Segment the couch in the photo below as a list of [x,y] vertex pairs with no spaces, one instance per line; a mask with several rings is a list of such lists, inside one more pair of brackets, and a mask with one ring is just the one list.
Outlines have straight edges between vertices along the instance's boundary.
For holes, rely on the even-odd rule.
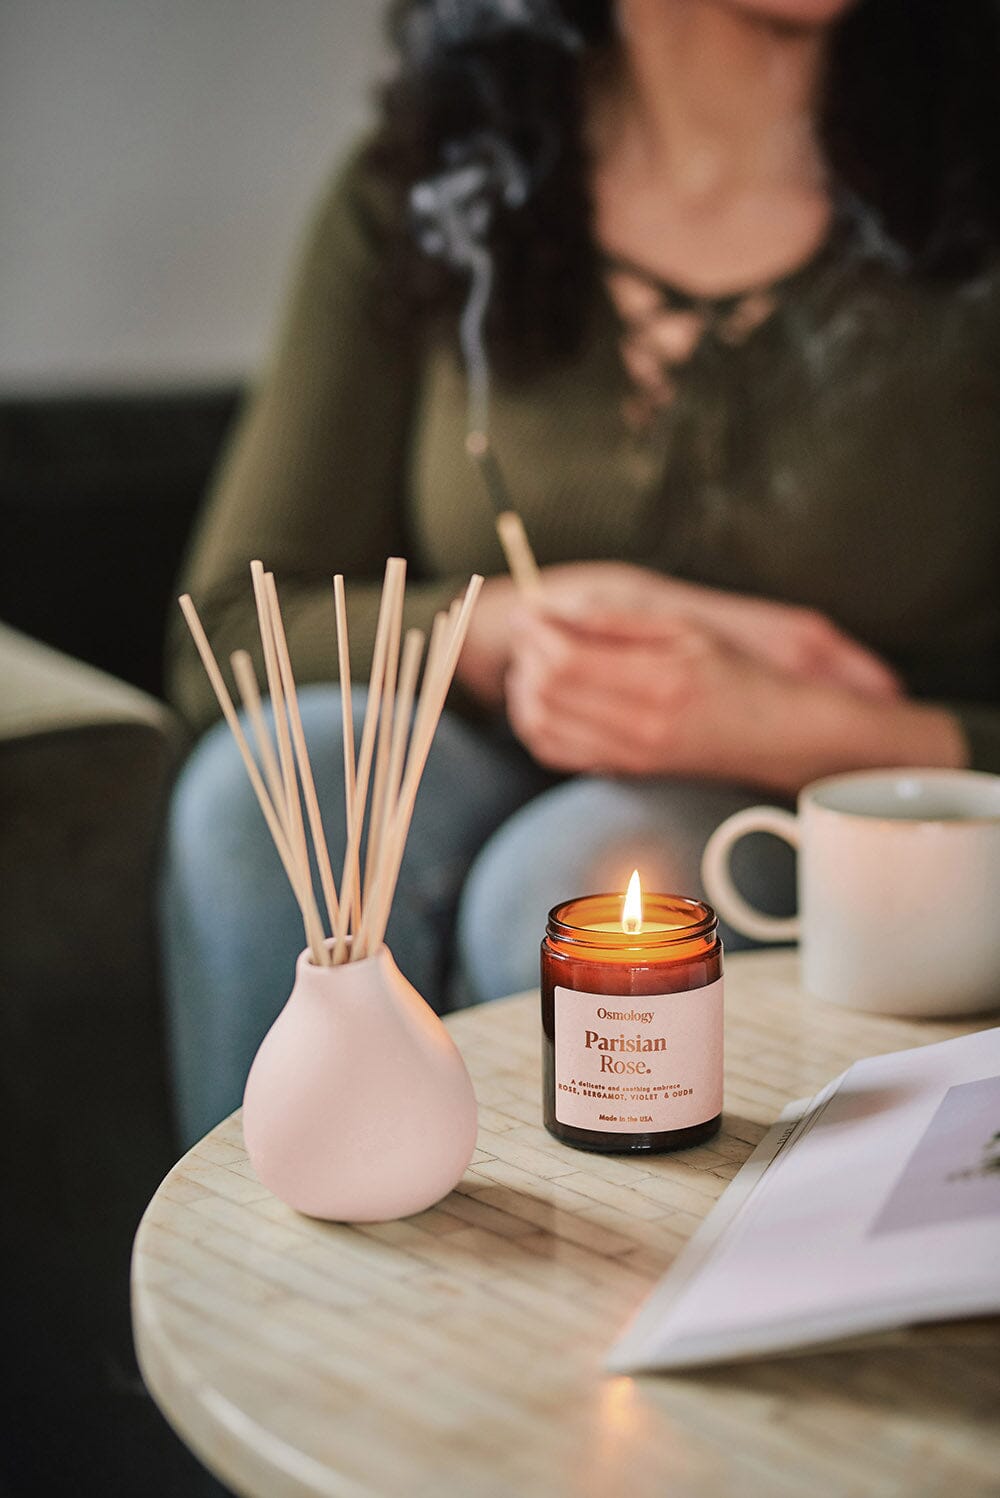
[[165,806],[188,736],[162,699],[161,644],[174,573],[198,502],[236,404],[236,390],[177,395],[0,402],[0,706],[0,1102],[4,1135],[2,1264],[9,1308],[4,1343],[7,1428],[0,1452],[0,1494],[194,1495],[222,1492],[173,1437],[143,1390],[132,1352],[128,1302],[129,1247],[143,1207],[177,1153],[169,1102],[155,930],[155,882]]

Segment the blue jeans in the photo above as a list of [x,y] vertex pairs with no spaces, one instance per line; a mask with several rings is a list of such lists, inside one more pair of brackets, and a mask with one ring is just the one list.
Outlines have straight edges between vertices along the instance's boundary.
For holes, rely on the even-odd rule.
[[[543,770],[508,735],[443,715],[419,792],[386,938],[402,971],[439,1013],[537,985],[539,945],[549,909],[560,900],[590,891],[623,889],[633,866],[640,865],[646,886],[700,894],[700,857],[709,833],[730,813],[760,798],[743,789],[707,783],[577,777],[562,781]],[[182,772],[171,805],[161,901],[165,983],[176,1112],[183,1140],[193,1142],[239,1104],[251,1057],[291,991],[295,959],[304,944],[301,918],[228,730],[222,723],[200,740]],[[300,704],[333,868],[338,874],[346,838],[338,691],[326,686],[303,689]],[[791,852],[780,842],[757,835],[737,847],[733,870],[750,899],[775,913],[785,913],[794,901]],[[748,944],[734,933],[723,931],[728,950]],[[354,705],[356,724],[364,713],[364,692],[357,692]]]

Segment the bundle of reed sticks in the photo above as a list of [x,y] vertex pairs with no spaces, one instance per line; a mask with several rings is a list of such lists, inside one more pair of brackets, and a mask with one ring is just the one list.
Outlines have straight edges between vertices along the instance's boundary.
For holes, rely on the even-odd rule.
[[[419,786],[483,578],[473,574],[462,598],[434,618],[419,693],[417,687],[426,642],[422,630],[410,629],[401,643],[406,562],[390,557],[385,568],[360,745],[356,745],[352,709],[348,630],[343,575],[333,578],[343,729],[344,780],[347,840],[338,893],[325,836],[274,577],[258,560],[250,565],[274,729],[273,739],[264,714],[257,677],[249,653],[237,650],[229,659],[257,748],[255,757],[191,596],[178,600],[222,711],[236,741],[252,787],[298,903],[312,962],[330,966],[372,955],[383,942]],[[315,862],[327,923],[325,928],[312,881]],[[368,829],[363,870],[361,852],[364,829]]]

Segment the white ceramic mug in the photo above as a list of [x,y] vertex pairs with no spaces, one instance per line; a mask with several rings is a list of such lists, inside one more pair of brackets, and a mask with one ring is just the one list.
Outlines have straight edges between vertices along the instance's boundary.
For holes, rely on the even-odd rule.
[[[1000,775],[948,769],[859,771],[813,782],[800,792],[797,814],[764,805],[736,813],[717,829],[706,846],[702,867],[705,889],[718,912],[735,929],[760,941],[801,941],[803,985],[812,996],[857,1009],[914,1017],[974,1013],[1000,1006]],[[799,916],[787,920],[767,916],[749,905],[734,886],[729,869],[730,849],[743,835],[760,830],[775,833],[798,849]]]

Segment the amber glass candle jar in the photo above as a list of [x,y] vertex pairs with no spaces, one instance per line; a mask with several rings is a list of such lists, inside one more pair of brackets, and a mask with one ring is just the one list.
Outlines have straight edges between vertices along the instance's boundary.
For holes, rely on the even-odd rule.
[[541,956],[544,1093],[544,1123],[550,1133],[567,1144],[597,1152],[648,1153],[672,1150],[702,1142],[718,1132],[722,1108],[723,1034],[722,950],[715,913],[707,904],[675,895],[645,894],[639,930],[624,930],[621,895],[586,896],[560,904],[550,914]]

